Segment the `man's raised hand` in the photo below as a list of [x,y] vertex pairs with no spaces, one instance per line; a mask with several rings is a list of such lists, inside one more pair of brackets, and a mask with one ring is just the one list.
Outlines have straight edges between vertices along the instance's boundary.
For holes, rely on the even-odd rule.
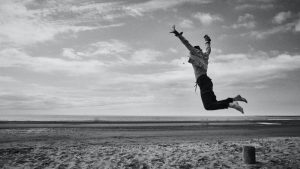
[[177,31],[175,27],[175,25],[172,26],[172,31],[169,33],[174,33],[174,35]]
[[210,43],[211,41],[210,37],[207,35],[205,35],[204,38],[206,42],[206,43]]
[[172,31],[169,33],[174,33],[175,36],[182,35],[183,32],[178,33],[178,32],[175,27],[175,25],[172,26]]

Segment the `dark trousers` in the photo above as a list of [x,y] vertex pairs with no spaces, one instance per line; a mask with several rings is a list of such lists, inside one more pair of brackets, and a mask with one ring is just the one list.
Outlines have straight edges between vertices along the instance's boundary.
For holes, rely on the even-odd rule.
[[232,98],[228,98],[224,100],[217,101],[216,97],[213,90],[213,84],[210,78],[205,74],[203,75],[202,75],[197,79],[197,83],[200,89],[201,96],[204,107],[207,110],[211,110],[226,109],[229,107],[229,103],[233,102],[233,100]]

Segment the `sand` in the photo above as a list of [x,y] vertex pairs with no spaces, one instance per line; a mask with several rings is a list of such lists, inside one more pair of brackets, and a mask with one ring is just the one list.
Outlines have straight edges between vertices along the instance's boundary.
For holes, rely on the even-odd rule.
[[[267,127],[258,126],[245,128],[227,127],[217,127],[194,129],[183,128],[182,130],[175,128],[165,128],[160,130],[156,128],[150,129],[127,129],[79,128],[12,128],[0,129],[0,168],[104,168],[110,168],[114,169],[125,168],[141,169],[160,168],[164,169],[173,168],[183,169],[196,168],[288,168],[300,168],[300,145],[299,126],[279,126]],[[253,165],[247,165],[243,163],[242,154],[242,146],[249,145],[256,147],[256,155],[257,163]]]

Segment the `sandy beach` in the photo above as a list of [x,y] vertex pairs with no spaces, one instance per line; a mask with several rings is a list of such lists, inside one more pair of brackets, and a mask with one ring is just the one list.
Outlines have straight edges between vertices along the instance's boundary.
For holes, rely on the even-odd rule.
[[[145,123],[136,123],[119,125],[102,126],[98,123],[93,123],[93,128],[87,124],[83,123],[61,124],[56,127],[41,123],[34,126],[28,123],[24,124],[0,124],[0,168],[104,168],[114,168],[153,169],[160,168],[164,169],[173,168],[183,169],[196,168],[291,168],[300,168],[300,126],[298,121],[291,123],[282,123],[279,125],[275,123],[271,123],[236,125],[230,124],[210,125],[183,123],[151,123],[146,125]],[[256,147],[256,157],[257,163],[252,165],[247,165],[243,163],[242,154],[242,146],[249,145]]]

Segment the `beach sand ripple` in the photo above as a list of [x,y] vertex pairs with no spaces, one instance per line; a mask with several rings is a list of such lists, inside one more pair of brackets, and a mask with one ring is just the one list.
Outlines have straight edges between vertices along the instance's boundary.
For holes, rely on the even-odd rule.
[[[187,142],[173,142],[161,143],[152,142],[142,143],[138,142],[134,143],[122,143],[122,138],[117,142],[106,142],[95,140],[66,140],[19,142],[13,142],[2,144],[0,152],[0,168],[50,168],[67,169],[86,168],[117,169],[124,168],[139,169],[168,169],[174,168],[179,169],[204,168],[290,168],[295,169],[300,168],[300,137],[279,137],[277,138],[271,137],[262,139],[230,140],[199,141]],[[242,147],[245,145],[251,145],[256,147],[256,154],[257,164],[251,165],[244,165],[242,157]]]

